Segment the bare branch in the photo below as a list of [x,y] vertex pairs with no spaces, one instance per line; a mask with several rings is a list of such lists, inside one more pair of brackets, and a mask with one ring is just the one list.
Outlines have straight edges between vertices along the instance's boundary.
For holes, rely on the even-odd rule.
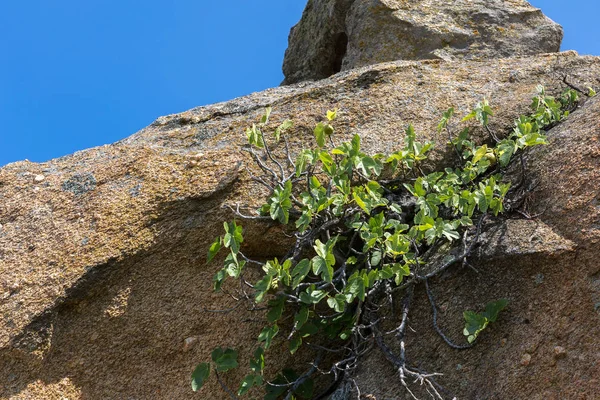
[[235,215],[241,218],[249,220],[257,220],[274,221],[268,216],[263,216],[257,215],[259,216],[253,216],[242,214],[240,211],[240,207],[239,203],[235,205],[237,206],[235,210],[231,205],[228,204],[224,206],[228,208],[235,214]]
[[296,166],[293,160],[292,160],[289,148],[289,145],[287,137],[284,135],[283,137],[285,145],[285,151],[288,162],[288,165],[292,167],[294,170],[296,167]]
[[229,396],[232,400],[239,400],[239,399],[235,394],[221,379],[216,369],[214,370],[217,380],[222,388]]
[[277,165],[279,169],[281,174],[281,179],[278,181],[283,181],[285,178],[284,168],[283,167],[279,161],[273,157],[270,150],[263,133],[261,130],[262,140],[263,138],[264,148],[266,153],[270,160]]
[[433,317],[432,319],[434,328],[440,336],[451,348],[460,350],[467,349],[473,346],[472,344],[464,345],[457,345],[450,340],[443,332],[439,327],[437,323],[437,309],[432,291],[431,291],[428,280],[425,280],[425,284],[426,290],[430,303],[432,307]]

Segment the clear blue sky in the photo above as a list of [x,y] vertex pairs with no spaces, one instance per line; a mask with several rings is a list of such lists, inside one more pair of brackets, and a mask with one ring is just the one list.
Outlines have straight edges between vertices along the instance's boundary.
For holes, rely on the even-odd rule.
[[[119,140],[146,126],[159,116],[183,111],[193,107],[230,99],[278,85],[282,81],[281,65],[290,27],[299,20],[306,0],[230,0],[226,2],[203,0],[142,1],[126,0],[3,0],[0,11],[0,165],[26,158],[33,161],[43,161],[79,150]],[[600,54],[600,24],[596,24],[600,11],[600,0],[532,0],[531,2],[564,27],[566,34],[562,49],[574,49],[583,54]]]

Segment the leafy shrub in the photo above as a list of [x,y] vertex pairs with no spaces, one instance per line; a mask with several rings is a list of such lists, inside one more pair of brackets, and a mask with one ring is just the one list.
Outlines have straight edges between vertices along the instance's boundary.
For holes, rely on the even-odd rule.
[[[287,136],[293,124],[287,119],[270,135],[266,135],[271,109],[247,131],[249,153],[263,174],[252,178],[269,189],[270,195],[257,216],[247,216],[234,209],[239,218],[267,219],[295,227],[295,245],[282,257],[264,262],[248,258],[242,251],[243,229],[236,221],[224,223],[225,233],[214,241],[208,252],[208,263],[223,249],[226,253],[223,266],[213,279],[217,291],[229,276],[239,282],[241,298],[254,303],[267,304],[266,325],[257,338],[257,347],[250,361],[249,372],[235,394],[219,380],[232,399],[243,395],[255,386],[265,386],[265,399],[312,399],[314,386],[312,377],[318,370],[334,377],[325,392],[332,392],[344,379],[348,382],[362,355],[377,347],[398,372],[401,383],[411,395],[408,378],[424,383],[435,398],[442,398],[431,375],[407,365],[404,339],[414,287],[425,284],[434,313],[434,327],[448,344],[456,348],[467,348],[508,303],[504,299],[490,302],[483,313],[464,312],[466,344],[455,344],[436,326],[437,310],[428,281],[453,265],[468,265],[467,258],[477,243],[485,219],[503,213],[510,184],[502,180],[502,173],[515,157],[528,148],[547,143],[544,129],[562,121],[579,101],[577,92],[569,89],[557,98],[547,95],[542,86],[532,101],[532,113],[516,120],[513,130],[500,139],[489,125],[493,112],[487,100],[480,102],[462,121],[474,119],[490,134],[489,142],[479,145],[471,140],[468,127],[456,133],[452,124],[454,109],[444,112],[437,129],[447,133],[455,156],[455,166],[426,174],[422,167],[434,146],[432,142],[419,142],[412,125],[406,129],[404,147],[390,154],[367,154],[362,150],[360,136],[336,145],[334,136],[337,111],[328,111],[326,118],[314,128],[316,147],[302,150],[294,160],[290,155]],[[285,370],[270,381],[264,376],[266,353],[272,345],[286,343],[291,354],[304,349],[314,355],[312,365],[304,371]],[[216,348],[212,355],[212,363],[200,363],[192,375],[192,388],[197,391],[208,378],[212,367],[216,374],[238,367],[235,350]],[[403,311],[395,330],[385,332],[382,326],[385,310],[394,306],[395,299],[400,299]],[[260,268],[262,275],[258,282],[248,283],[243,273],[250,265]],[[387,340],[394,337],[399,341],[399,350],[392,350]],[[289,317],[293,322],[282,322]]]

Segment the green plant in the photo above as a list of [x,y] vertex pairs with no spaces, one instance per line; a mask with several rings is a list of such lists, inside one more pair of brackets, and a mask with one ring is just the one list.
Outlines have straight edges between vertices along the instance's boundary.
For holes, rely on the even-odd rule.
[[[446,131],[456,155],[456,167],[425,173],[423,165],[434,146],[432,142],[420,143],[412,126],[406,129],[404,147],[391,154],[367,154],[362,150],[360,137],[355,134],[350,142],[335,144],[333,124],[338,111],[328,111],[326,119],[314,128],[316,147],[301,151],[295,160],[290,156],[287,132],[293,126],[287,119],[269,136],[266,132],[271,112],[269,107],[259,122],[247,130],[248,145],[246,149],[263,174],[252,178],[271,192],[257,216],[249,216],[233,209],[237,217],[270,220],[287,226],[297,239],[288,253],[268,261],[252,260],[243,253],[243,228],[234,221],[224,223],[225,232],[209,248],[208,263],[222,250],[226,251],[223,267],[215,274],[214,285],[218,291],[229,276],[239,282],[241,298],[253,303],[266,304],[266,325],[257,338],[257,347],[250,361],[249,372],[235,394],[219,380],[232,399],[243,395],[255,386],[265,386],[265,399],[312,399],[314,387],[312,377],[318,370],[330,373],[333,378],[328,391],[333,390],[344,379],[349,380],[362,355],[377,347],[398,372],[400,381],[410,394],[409,378],[423,382],[434,398],[443,399],[432,376],[407,365],[405,336],[414,288],[424,283],[434,314],[433,328],[453,348],[469,348],[477,337],[508,303],[504,299],[488,303],[484,313],[465,312],[467,344],[454,344],[437,325],[437,310],[429,281],[455,264],[468,266],[467,259],[478,242],[485,220],[504,211],[510,184],[502,180],[502,173],[514,157],[527,148],[547,143],[543,129],[561,121],[578,101],[577,91],[567,90],[558,98],[547,95],[542,86],[532,101],[532,114],[517,119],[513,130],[500,139],[488,124],[494,113],[486,99],[462,120],[476,119],[491,137],[487,143],[477,144],[470,138],[468,127],[455,136],[451,125],[454,109],[446,110],[438,126],[438,132]],[[285,370],[272,380],[265,378],[265,353],[272,345],[286,343],[291,354],[304,349],[314,355],[311,367],[304,371]],[[211,368],[217,374],[238,366],[235,350],[217,348],[212,355],[212,363],[201,363],[192,374],[192,388],[197,391],[210,375]],[[388,317],[384,311],[394,306],[396,299],[401,301],[401,316],[396,328],[386,332],[382,324]],[[247,282],[244,273],[251,266],[262,270],[262,277],[254,283]],[[391,337],[399,342],[399,350],[394,351],[388,341]]]
[[505,298],[500,300],[488,303],[483,313],[476,313],[472,311],[465,311],[463,315],[466,323],[463,333],[467,338],[468,342],[472,343],[483,330],[487,327],[490,322],[495,322],[498,316],[500,311],[507,307],[508,302]]

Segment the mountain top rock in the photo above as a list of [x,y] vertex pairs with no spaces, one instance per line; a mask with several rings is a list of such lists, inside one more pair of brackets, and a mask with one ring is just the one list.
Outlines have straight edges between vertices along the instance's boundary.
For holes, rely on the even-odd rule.
[[291,29],[288,48],[285,54],[283,69],[285,77],[283,84],[322,79],[340,71],[387,61],[399,60],[500,58],[554,52],[559,51],[563,33],[562,28],[524,0],[460,0],[454,1],[416,0],[309,0],[299,23]]

